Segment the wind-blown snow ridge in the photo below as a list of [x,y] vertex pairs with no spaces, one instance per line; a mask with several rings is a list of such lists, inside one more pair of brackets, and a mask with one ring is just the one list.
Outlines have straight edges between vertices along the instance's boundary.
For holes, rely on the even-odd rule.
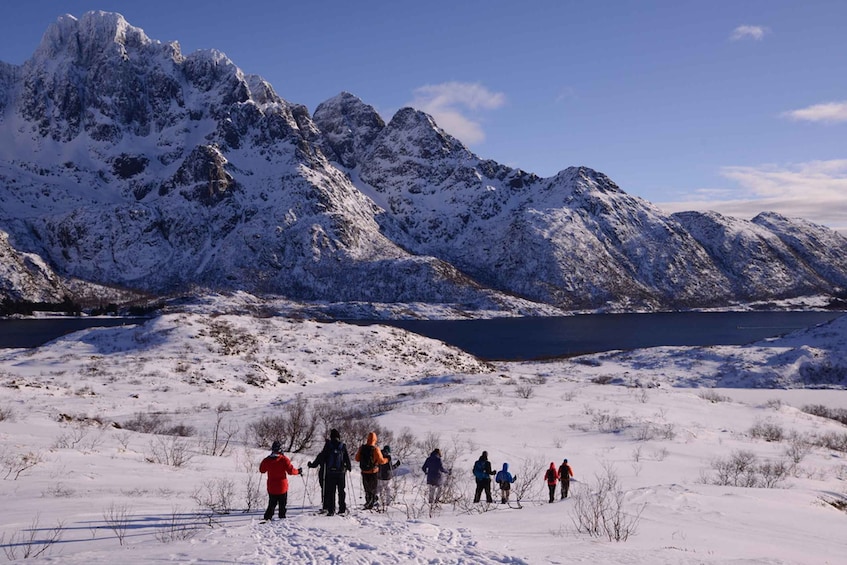
[[548,179],[483,159],[438,127],[431,116],[406,107],[386,123],[371,106],[346,91],[318,106],[313,118],[304,106],[285,101],[260,76],[244,74],[225,54],[210,49],[183,56],[177,44],[152,40],[118,14],[92,11],[78,18],[63,15],[47,31],[32,58],[20,66],[0,65],[0,224],[17,251],[38,255],[61,276],[164,294],[199,287],[220,291],[239,290],[300,300],[455,303],[475,308],[510,309],[515,297],[567,309],[647,309],[697,307],[842,292],[847,285],[847,239],[824,227],[767,213],[749,221],[695,213],[667,215],[646,201],[628,195],[607,176],[585,167],[571,167]]

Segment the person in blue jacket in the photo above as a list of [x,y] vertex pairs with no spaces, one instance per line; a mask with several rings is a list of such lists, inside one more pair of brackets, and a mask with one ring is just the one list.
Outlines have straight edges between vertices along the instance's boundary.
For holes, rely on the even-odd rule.
[[429,503],[433,504],[439,501],[440,496],[445,480],[445,475],[451,474],[450,470],[444,468],[441,457],[440,449],[435,449],[426,460],[422,467],[422,471],[426,474],[427,482],[429,489]]
[[508,469],[509,467],[508,463],[504,463],[502,469],[498,471],[495,477],[495,480],[501,488],[501,503],[506,504],[509,499],[511,484],[515,482],[516,477],[511,474]]

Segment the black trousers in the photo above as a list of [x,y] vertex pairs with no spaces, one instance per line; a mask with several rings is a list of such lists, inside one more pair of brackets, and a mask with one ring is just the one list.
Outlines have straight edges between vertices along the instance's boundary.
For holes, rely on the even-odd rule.
[[362,481],[365,494],[365,508],[372,508],[378,499],[378,473],[362,473]]
[[346,501],[345,482],[346,478],[344,473],[327,473],[324,479],[323,498],[323,508],[329,512],[334,513],[336,508],[336,493],[338,501],[338,509],[340,513],[346,512]]
[[568,477],[567,479],[563,479],[561,482],[561,498],[566,498],[568,497],[570,481]]
[[493,501],[491,493],[491,481],[490,477],[485,479],[476,479],[476,488],[474,498],[474,502],[479,502],[481,498],[481,494],[485,491],[487,502],[491,503]]
[[548,483],[549,493],[549,501],[550,503],[554,502],[555,498],[556,490],[557,485],[554,483],[552,484]]
[[265,512],[264,517],[265,520],[270,520],[273,516],[275,510],[278,504],[279,506],[279,516],[281,519],[286,517],[287,497],[287,493],[281,494],[269,494],[269,499],[268,506]]

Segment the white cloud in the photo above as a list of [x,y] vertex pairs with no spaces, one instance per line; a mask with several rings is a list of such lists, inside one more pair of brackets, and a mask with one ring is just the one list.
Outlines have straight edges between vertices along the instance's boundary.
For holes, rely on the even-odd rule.
[[736,41],[744,39],[751,39],[759,41],[763,39],[764,35],[768,32],[767,28],[761,26],[745,25],[736,27],[730,37],[731,40]]
[[783,115],[794,120],[801,120],[815,122],[835,123],[847,121],[847,100],[840,102],[833,102],[818,104],[784,113]]
[[727,189],[699,191],[686,200],[658,204],[669,212],[688,210],[712,210],[731,216],[750,218],[763,211],[774,211],[789,217],[801,218],[830,227],[847,235],[847,158],[838,160],[816,161],[781,166],[775,165],[764,165],[757,167],[725,167],[720,173],[740,186],[734,192]]
[[439,126],[452,135],[469,144],[481,142],[486,138],[477,115],[480,110],[492,110],[502,106],[506,99],[503,93],[492,92],[478,83],[449,82],[433,85],[426,85],[415,89],[413,101],[409,105],[431,115]]

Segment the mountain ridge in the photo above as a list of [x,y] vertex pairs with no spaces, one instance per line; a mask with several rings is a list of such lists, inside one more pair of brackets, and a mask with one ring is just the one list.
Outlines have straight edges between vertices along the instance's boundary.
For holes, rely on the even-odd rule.
[[[18,251],[38,255],[61,276],[162,294],[197,287],[278,295],[300,300],[399,302],[453,302],[482,307],[505,307],[515,297],[568,309],[651,309],[714,306],[746,301],[841,292],[847,284],[847,239],[825,227],[768,213],[750,221],[697,212],[668,215],[647,201],[627,194],[606,175],[585,167],[569,167],[549,179],[480,158],[419,110],[403,107],[386,123],[373,108],[346,91],[318,105],[312,117],[304,106],[283,100],[262,77],[244,73],[220,51],[206,50],[183,56],[178,44],[153,41],[118,14],[91,11],[78,18],[63,15],[47,31],[32,58],[20,66],[0,64],[0,202],[0,225]],[[751,257],[763,267],[750,269]],[[742,242],[737,234],[756,234]]]

